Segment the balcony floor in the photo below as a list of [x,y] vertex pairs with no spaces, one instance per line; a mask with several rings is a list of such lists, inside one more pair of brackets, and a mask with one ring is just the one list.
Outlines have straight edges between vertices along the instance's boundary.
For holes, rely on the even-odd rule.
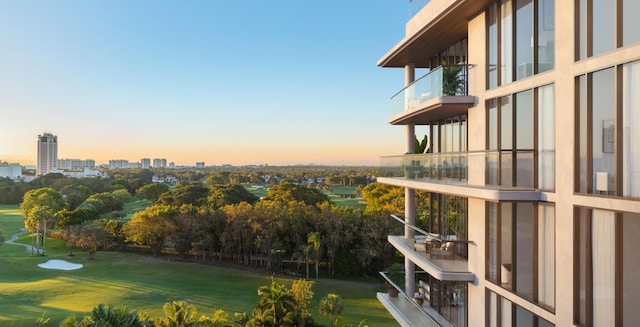
[[388,239],[391,244],[407,258],[408,258],[430,275],[441,281],[460,281],[471,282],[475,281],[475,275],[468,270],[468,260],[457,256],[455,260],[449,259],[445,259],[435,256],[430,260],[429,254],[423,251],[418,251],[414,250],[414,240],[405,238],[404,236],[399,236],[389,235]]
[[378,293],[377,298],[402,327],[413,327],[417,326],[432,327],[440,327],[441,325],[437,323],[423,310],[417,307],[417,304],[411,299],[401,294],[396,297],[389,296],[388,293]]

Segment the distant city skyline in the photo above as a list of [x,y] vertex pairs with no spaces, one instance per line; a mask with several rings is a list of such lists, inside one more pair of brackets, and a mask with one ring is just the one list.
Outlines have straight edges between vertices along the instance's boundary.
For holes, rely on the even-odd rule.
[[60,0],[48,2],[0,0],[0,74],[0,109],[3,125],[0,131],[0,160],[35,166],[37,157],[34,136],[44,132],[54,133],[60,139],[59,158],[93,159],[100,164],[116,159],[166,158],[178,165],[192,165],[203,161],[209,166],[227,164],[237,165],[264,164],[274,165],[315,164],[347,165],[358,164],[377,165],[380,155],[397,154],[403,134],[384,123],[391,115],[390,95],[404,86],[404,70],[383,70],[375,65],[381,54],[404,35],[403,25],[409,16],[409,4],[390,6],[386,1],[362,2],[327,1],[323,2],[272,2],[202,1],[179,2],[160,0],[123,1],[100,1]]

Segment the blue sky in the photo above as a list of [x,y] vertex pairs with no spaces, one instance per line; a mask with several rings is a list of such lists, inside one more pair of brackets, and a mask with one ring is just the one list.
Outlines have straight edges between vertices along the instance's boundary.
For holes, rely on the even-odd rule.
[[408,0],[246,1],[216,0],[202,1],[134,0],[121,1],[51,0],[0,0],[0,160],[33,165],[36,155],[36,136],[48,131],[58,136],[60,158],[95,159],[98,164],[113,159],[125,159],[135,163],[141,158],[164,158],[179,165],[194,165],[197,160],[209,165],[230,164],[262,164],[279,165],[302,164],[377,164],[379,156],[402,153],[404,129],[385,123],[392,114],[389,97],[403,87],[403,69],[382,69],[375,62],[404,36],[404,23],[410,18]]

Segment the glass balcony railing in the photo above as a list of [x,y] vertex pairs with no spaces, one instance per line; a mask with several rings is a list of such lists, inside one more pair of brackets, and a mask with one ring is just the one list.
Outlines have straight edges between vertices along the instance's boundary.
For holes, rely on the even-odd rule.
[[394,115],[407,110],[412,110],[420,107],[420,105],[431,99],[444,96],[467,96],[467,85],[468,65],[449,65],[447,66],[441,66],[432,70],[398,92],[391,98],[392,106],[392,111]]
[[441,179],[463,181],[467,181],[469,163],[470,157],[480,157],[484,158],[486,152],[482,151],[481,153],[466,152],[444,153],[409,154],[394,156],[387,156],[381,157],[381,166],[387,168],[391,168],[392,177],[404,177],[408,179],[424,178],[433,179]]
[[442,153],[409,154],[393,156],[386,156],[380,157],[380,165],[390,177],[403,177],[407,179],[418,179],[428,181],[458,182],[466,184],[470,175],[479,174],[484,177],[484,185],[492,185],[510,188],[534,189],[534,150],[505,151],[487,150],[485,151],[477,151]]

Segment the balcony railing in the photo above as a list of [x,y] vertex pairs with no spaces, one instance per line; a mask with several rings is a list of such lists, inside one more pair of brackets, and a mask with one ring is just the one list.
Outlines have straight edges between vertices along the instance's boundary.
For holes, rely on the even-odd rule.
[[408,179],[424,178],[437,180],[441,179],[461,181],[466,182],[468,177],[469,167],[469,161],[473,159],[478,159],[482,162],[487,154],[484,150],[480,152],[463,152],[441,153],[411,154],[392,156],[384,156],[380,158],[382,167],[391,168],[392,177],[404,177]]
[[468,65],[450,65],[446,66],[441,66],[432,70],[401,90],[391,97],[392,109],[392,114],[394,115],[407,110],[411,110],[432,99],[444,96],[464,96],[468,95],[467,88]]
[[477,174],[484,176],[484,180],[480,180],[480,184],[498,186],[502,188],[533,189],[534,181],[534,150],[505,151],[489,150],[475,151],[440,153],[410,154],[380,157],[380,164],[391,177],[403,177],[407,179],[415,179],[429,181],[457,182],[467,184],[470,175]]

